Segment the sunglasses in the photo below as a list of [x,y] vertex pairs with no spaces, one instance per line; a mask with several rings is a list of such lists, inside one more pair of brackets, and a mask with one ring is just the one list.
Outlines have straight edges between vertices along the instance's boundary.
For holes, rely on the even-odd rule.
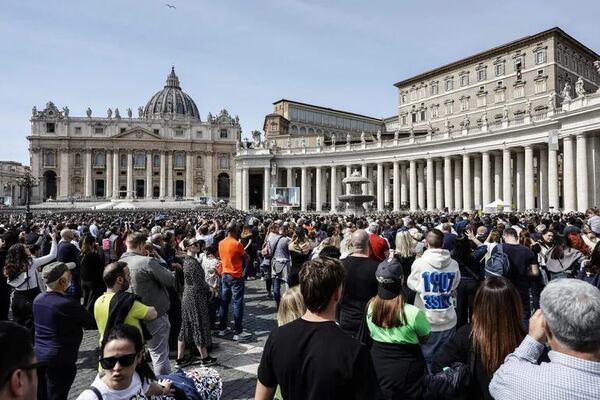
[[122,367],[128,367],[132,365],[135,361],[138,354],[136,352],[131,354],[124,355],[117,357],[108,357],[102,358],[98,361],[103,369],[108,370],[113,369],[118,362]]

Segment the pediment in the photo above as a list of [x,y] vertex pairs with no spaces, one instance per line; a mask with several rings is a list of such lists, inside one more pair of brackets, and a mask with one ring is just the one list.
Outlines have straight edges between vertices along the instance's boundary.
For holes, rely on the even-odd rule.
[[134,127],[118,134],[112,137],[116,139],[133,140],[137,140],[158,139],[162,139],[160,136],[144,128],[137,126],[139,127]]

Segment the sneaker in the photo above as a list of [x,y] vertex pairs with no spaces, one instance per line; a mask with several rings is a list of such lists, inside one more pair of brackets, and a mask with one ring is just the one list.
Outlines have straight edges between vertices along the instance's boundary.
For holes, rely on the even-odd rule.
[[236,341],[242,341],[249,340],[252,336],[252,334],[248,332],[245,332],[241,331],[243,332],[238,333],[233,336],[233,340]]
[[189,357],[185,357],[185,356],[181,358],[176,360],[175,364],[175,368],[178,369],[184,368],[192,364]]
[[232,329],[230,328],[226,328],[223,330],[218,331],[218,336],[225,336],[231,333],[232,331]]
[[208,366],[212,365],[216,363],[217,359],[213,357],[207,356],[207,357],[201,360],[200,364],[205,367]]
[[260,279],[262,281],[266,280],[265,279],[264,276],[261,276]]

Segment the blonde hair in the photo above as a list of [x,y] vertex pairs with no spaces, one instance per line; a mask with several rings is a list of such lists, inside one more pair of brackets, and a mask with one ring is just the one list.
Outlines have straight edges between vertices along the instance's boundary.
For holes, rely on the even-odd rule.
[[286,324],[300,318],[306,311],[306,307],[300,290],[300,286],[296,285],[285,292],[282,297],[280,303],[277,315],[278,326]]
[[396,234],[395,244],[396,250],[394,254],[402,258],[406,258],[414,256],[416,253],[415,251],[416,243],[408,231],[401,231]]

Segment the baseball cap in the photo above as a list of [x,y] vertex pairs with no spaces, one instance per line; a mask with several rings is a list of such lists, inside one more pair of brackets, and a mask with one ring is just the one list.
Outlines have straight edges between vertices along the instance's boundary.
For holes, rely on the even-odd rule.
[[378,296],[385,300],[390,300],[395,298],[402,292],[402,274],[403,276],[402,266],[396,258],[392,257],[381,262],[378,267],[375,274],[376,279],[379,283],[378,288]]
[[42,270],[42,277],[45,283],[48,284],[56,281],[61,278],[64,273],[69,270],[72,270],[76,268],[76,264],[72,262],[62,263],[64,262],[54,262],[45,266]]

